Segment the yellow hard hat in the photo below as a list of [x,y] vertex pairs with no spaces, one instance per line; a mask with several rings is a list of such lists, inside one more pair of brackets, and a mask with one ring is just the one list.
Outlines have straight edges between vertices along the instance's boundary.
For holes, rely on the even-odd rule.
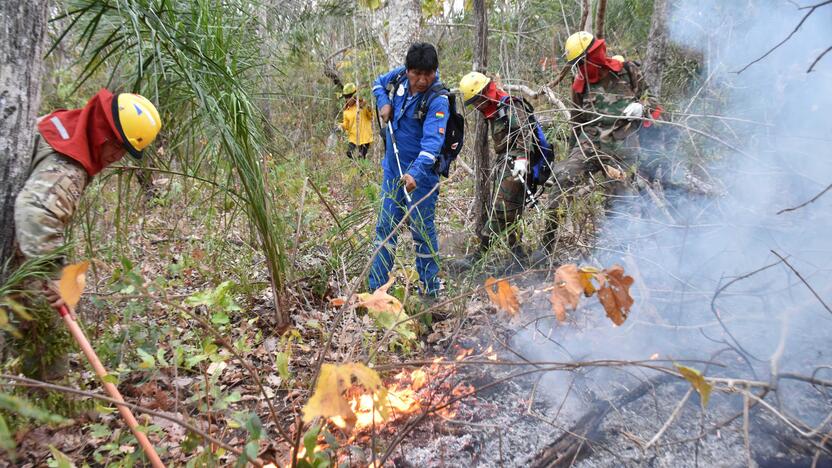
[[355,93],[357,88],[355,84],[353,83],[348,83],[343,86],[342,92],[342,96],[347,96]]
[[147,99],[141,95],[129,93],[121,93],[113,101],[113,119],[129,153],[136,158],[142,158],[142,151],[154,141],[161,128],[161,119],[155,106]]
[[624,57],[621,55],[615,55],[611,57],[611,59],[616,60],[622,63],[625,61]]
[[480,94],[485,87],[492,81],[484,74],[477,72],[471,72],[462,77],[459,84],[459,88],[463,94],[463,101],[467,104],[475,97]]
[[594,41],[594,37],[591,33],[584,31],[579,31],[569,36],[566,41],[565,46],[565,58],[571,65],[579,59],[583,57]]

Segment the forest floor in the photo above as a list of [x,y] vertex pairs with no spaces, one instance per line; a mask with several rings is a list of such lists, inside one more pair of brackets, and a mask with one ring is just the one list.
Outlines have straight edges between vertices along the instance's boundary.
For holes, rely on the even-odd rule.
[[[665,436],[680,441],[737,409],[735,400],[715,398],[706,417],[689,396],[691,386],[682,379],[652,383],[658,374],[639,371],[639,377],[612,380],[608,374],[578,368],[546,370],[544,362],[581,361],[552,339],[553,331],[569,334],[589,347],[605,347],[604,335],[593,332],[610,326],[599,304],[584,305],[560,328],[552,313],[553,270],[517,268],[507,250],[498,246],[478,268],[459,276],[444,274],[444,295],[435,309],[450,314],[449,319],[430,325],[418,320],[415,338],[391,337],[360,308],[348,307],[337,324],[337,298],[345,296],[369,257],[369,244],[360,240],[372,234],[375,216],[365,211],[346,231],[325,234],[355,213],[368,184],[377,183],[374,162],[331,159],[326,166],[331,181],[323,195],[341,221],[331,221],[321,205],[297,206],[302,222],[296,232],[299,248],[289,254],[295,274],[288,289],[293,327],[285,334],[277,333],[267,270],[232,209],[205,220],[199,197],[185,191],[169,178],[156,177],[157,193],[136,199],[133,229],[119,230],[114,209],[100,216],[100,244],[79,314],[88,335],[128,400],[157,413],[139,417],[168,465],[179,466],[216,456],[223,466],[239,458],[228,450],[208,443],[164,416],[188,422],[237,450],[244,450],[253,432],[249,413],[258,415],[263,435],[255,445],[259,458],[289,465],[294,444],[281,440],[279,433],[295,434],[303,407],[311,395],[322,349],[328,348],[326,363],[366,362],[379,373],[393,398],[403,401],[384,422],[352,390],[350,396],[359,421],[351,432],[329,424],[313,445],[346,466],[366,466],[383,460],[387,466],[530,466],[552,454],[546,450],[564,437],[575,436],[559,464],[585,466],[678,466],[679,460],[695,461],[683,465],[736,466],[753,457],[759,463],[801,463],[813,454],[773,424],[755,424],[753,456],[746,453],[742,417],[733,419],[720,430],[686,442],[647,450],[648,441],[662,426],[680,400],[682,415]],[[71,419],[60,425],[23,425],[16,431],[18,457],[8,466],[55,466],[62,453],[75,464],[129,466],[139,449],[114,409],[87,400],[65,412]],[[463,256],[476,246],[470,223],[472,181],[459,169],[443,185],[437,212],[443,258]],[[584,222],[561,225],[559,249],[552,266],[581,260],[597,242],[600,218],[587,215]],[[398,284],[391,289],[411,315],[426,311],[413,285],[411,243],[403,240],[399,246]],[[506,313],[490,301],[482,285],[488,276],[509,277],[521,306],[517,313]],[[68,386],[98,393],[100,386],[79,353],[73,354]],[[235,283],[233,307],[217,298],[192,307],[187,301],[229,279]],[[541,212],[530,209],[522,226],[526,250],[533,251],[544,222]],[[333,251],[334,239],[355,238],[355,252]],[[637,303],[635,321],[656,311]],[[213,327],[199,326],[191,314],[200,316]],[[223,344],[233,344],[240,358],[233,357]],[[338,258],[334,255],[352,256],[354,263]],[[183,215],[171,220],[170,212],[178,211]],[[634,394],[647,381],[651,387]]]

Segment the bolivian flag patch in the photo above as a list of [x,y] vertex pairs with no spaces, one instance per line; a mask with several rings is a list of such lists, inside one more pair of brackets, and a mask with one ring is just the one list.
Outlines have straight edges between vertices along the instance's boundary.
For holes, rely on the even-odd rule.
[[435,116],[439,119],[443,119],[445,117],[445,113],[440,111],[441,112],[436,112]]

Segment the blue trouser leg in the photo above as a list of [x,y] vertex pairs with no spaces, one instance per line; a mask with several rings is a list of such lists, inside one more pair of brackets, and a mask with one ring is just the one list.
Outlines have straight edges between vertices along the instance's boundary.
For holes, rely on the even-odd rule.
[[[411,194],[412,203],[418,203],[411,213],[409,227],[415,243],[416,257],[416,268],[426,294],[434,295],[438,293],[439,287],[439,281],[437,276],[439,271],[438,254],[439,249],[434,221],[435,217],[435,209],[438,198],[438,187],[430,194],[435,185],[439,183],[439,178],[431,176],[420,184]],[[421,199],[430,193],[426,198]]]
[[382,184],[382,203],[376,227],[376,237],[373,245],[374,251],[382,246],[374,258],[369,276],[369,284],[370,290],[374,290],[386,283],[389,278],[389,274],[394,264],[397,235],[393,231],[395,227],[401,220],[405,213],[405,200],[403,190],[398,182],[398,178],[385,172]]

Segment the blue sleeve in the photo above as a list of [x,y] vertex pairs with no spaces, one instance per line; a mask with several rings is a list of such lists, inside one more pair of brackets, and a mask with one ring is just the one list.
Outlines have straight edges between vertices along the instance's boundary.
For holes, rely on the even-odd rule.
[[422,135],[420,151],[417,158],[408,170],[408,174],[414,177],[417,181],[433,171],[434,164],[439,156],[445,139],[445,133],[449,116],[449,105],[448,96],[440,94],[431,100],[423,126],[423,135]]
[[373,83],[372,92],[376,99],[377,109],[381,109],[385,104],[391,104],[387,94],[386,88],[390,81],[396,77],[401,72],[405,70],[405,66],[401,66],[377,77]]

